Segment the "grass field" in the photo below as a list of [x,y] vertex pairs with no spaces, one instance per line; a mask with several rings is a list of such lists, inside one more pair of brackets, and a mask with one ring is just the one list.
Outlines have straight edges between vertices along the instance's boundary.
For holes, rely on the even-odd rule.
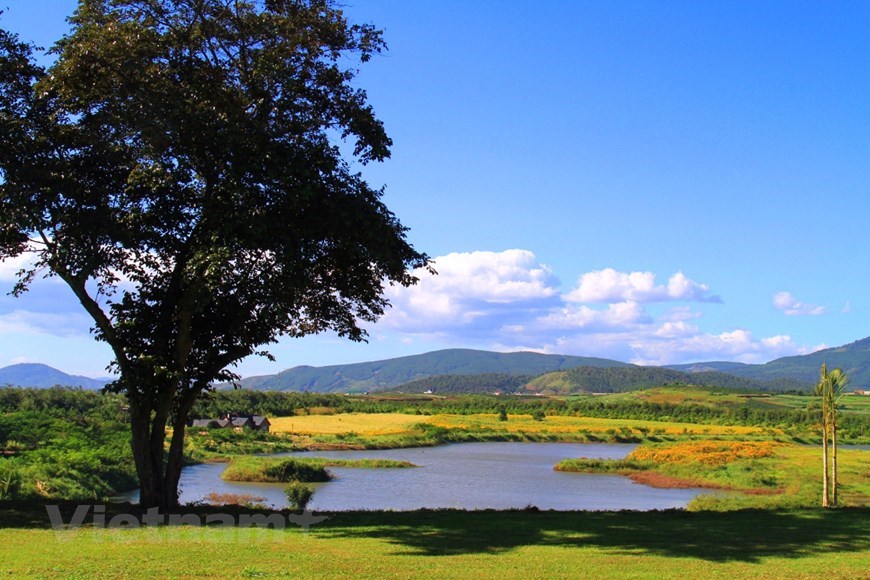
[[595,578],[608,577],[631,578],[867,578],[870,559],[870,510],[817,510],[712,512],[470,512],[438,511],[334,514],[305,533],[297,526],[281,529],[167,527],[120,530],[83,528],[56,532],[45,527],[45,512],[34,505],[22,511],[4,505],[0,519],[0,573],[12,577],[280,577]]

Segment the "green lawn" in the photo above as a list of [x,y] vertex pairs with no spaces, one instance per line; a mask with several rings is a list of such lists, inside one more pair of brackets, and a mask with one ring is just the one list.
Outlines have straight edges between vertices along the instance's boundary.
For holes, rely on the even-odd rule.
[[56,532],[39,523],[39,510],[32,506],[23,510],[7,509],[0,518],[0,573],[12,576],[105,577],[129,576],[188,577],[204,576],[237,577],[276,576],[299,577],[454,577],[458,578],[521,577],[719,578],[752,577],[783,578],[867,578],[870,567],[870,513],[868,509],[712,512],[485,512],[431,511],[386,513],[374,512],[335,514],[306,533],[297,527],[282,529],[169,527],[114,530],[85,528]]

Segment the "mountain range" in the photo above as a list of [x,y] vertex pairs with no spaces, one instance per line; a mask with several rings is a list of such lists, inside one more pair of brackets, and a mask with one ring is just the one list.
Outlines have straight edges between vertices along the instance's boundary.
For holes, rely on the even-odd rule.
[[627,363],[601,358],[544,354],[529,352],[502,353],[467,349],[446,349],[423,354],[370,362],[319,367],[300,366],[285,370],[277,374],[245,378],[241,381],[242,387],[255,389],[323,392],[372,391],[386,390],[415,380],[442,375],[516,374],[537,376],[549,372],[582,366],[607,367],[631,366]]
[[[502,353],[467,349],[448,349],[422,354],[370,362],[319,367],[297,366],[273,375],[247,377],[241,380],[242,387],[261,390],[304,391],[331,393],[397,390],[416,392],[431,389],[443,392],[491,392],[495,390],[515,390],[519,387],[545,392],[564,393],[602,390],[627,390],[676,381],[733,388],[775,390],[807,389],[817,381],[820,365],[826,362],[830,368],[841,367],[851,379],[851,388],[867,388],[870,384],[870,336],[847,345],[821,350],[810,354],[780,358],[765,364],[750,364],[720,361],[650,367],[644,367],[610,359],[525,352]],[[100,388],[110,380],[73,376],[44,365],[28,363],[14,365],[0,369],[0,384],[40,387],[58,385]]]
[[97,379],[81,376],[67,374],[47,365],[35,363],[20,363],[0,368],[0,386],[9,385],[42,388],[48,388],[54,386],[80,387],[90,389],[100,389],[113,379]]
[[[846,345],[822,350],[810,354],[782,358],[763,364],[717,361],[655,367],[645,367],[608,359],[522,352],[504,353],[465,349],[450,349],[380,361],[319,367],[303,366],[291,368],[274,375],[251,377],[242,380],[242,387],[269,390],[327,392],[353,392],[393,390],[412,390],[400,388],[413,381],[413,392],[439,388],[427,378],[442,377],[436,382],[444,386],[446,374],[454,381],[464,382],[468,388],[451,389],[487,393],[482,385],[491,379],[494,386],[511,384],[503,375],[524,375],[537,377],[557,371],[566,371],[583,367],[585,372],[573,371],[574,379],[573,386],[547,390],[556,391],[595,390],[592,377],[610,381],[616,376],[628,377],[625,382],[609,385],[615,390],[623,390],[630,384],[645,385],[658,382],[687,382],[751,389],[777,390],[808,389],[817,381],[820,366],[824,361],[832,368],[841,367],[850,376],[852,389],[870,386],[870,337]],[[468,375],[491,375],[473,379]],[[585,381],[580,379],[580,375],[587,375]]]

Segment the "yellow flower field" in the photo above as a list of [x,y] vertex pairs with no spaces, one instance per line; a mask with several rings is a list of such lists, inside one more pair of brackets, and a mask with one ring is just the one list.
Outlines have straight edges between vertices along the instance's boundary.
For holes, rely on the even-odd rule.
[[275,433],[289,433],[301,435],[338,434],[353,432],[362,435],[391,435],[411,432],[413,425],[424,421],[425,417],[417,415],[396,413],[366,414],[351,413],[351,414],[317,415],[310,415],[270,418],[271,431]]
[[544,421],[536,421],[529,415],[511,415],[508,421],[499,421],[496,414],[458,415],[454,414],[420,415],[395,413],[357,414],[348,414],[295,416],[270,419],[273,432],[306,435],[353,433],[360,435],[392,435],[412,432],[414,424],[425,423],[449,429],[510,433],[562,434],[603,433],[613,430],[630,429],[635,435],[644,432],[671,435],[689,434],[700,435],[748,435],[779,434],[781,431],[755,427],[703,425],[686,423],[562,416],[548,416]]
[[447,428],[461,428],[473,430],[490,430],[513,433],[521,432],[530,433],[580,433],[586,431],[593,433],[601,433],[626,428],[636,433],[646,430],[650,433],[655,432],[668,435],[687,434],[720,435],[759,435],[771,432],[762,428],[753,427],[704,425],[684,423],[636,420],[562,416],[548,416],[544,421],[536,421],[529,415],[511,415],[508,421],[499,421],[496,414],[480,414],[476,415],[434,415],[425,419],[437,426]]
[[664,447],[639,447],[630,454],[630,458],[642,461],[652,461],[656,463],[691,463],[696,462],[708,465],[722,465],[744,459],[752,459],[772,456],[778,444],[768,441],[755,442],[725,441],[702,441],[700,442],[688,442],[675,444]]

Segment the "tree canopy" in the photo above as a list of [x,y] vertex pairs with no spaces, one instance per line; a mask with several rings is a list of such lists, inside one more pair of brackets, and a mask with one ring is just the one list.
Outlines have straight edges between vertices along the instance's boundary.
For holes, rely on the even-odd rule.
[[[366,337],[360,321],[375,321],[388,304],[382,294],[386,283],[413,284],[412,268],[426,266],[429,259],[407,243],[406,229],[381,201],[382,190],[371,187],[351,165],[388,158],[391,142],[362,89],[354,87],[355,62],[365,62],[385,48],[380,32],[371,25],[350,24],[332,0],[82,0],[71,20],[72,31],[52,48],[57,60],[47,71],[33,63],[32,48],[4,30],[0,36],[0,260],[31,252],[34,265],[23,270],[14,291],[20,294],[41,271],[64,280],[93,319],[95,336],[111,345],[119,378],[112,388],[129,394],[134,452],[145,504],[172,505],[175,501],[184,422],[197,396],[213,381],[232,379],[231,365],[284,335],[299,336],[329,330],[356,341]],[[182,434],[172,444],[165,474],[162,445],[167,423]]]

